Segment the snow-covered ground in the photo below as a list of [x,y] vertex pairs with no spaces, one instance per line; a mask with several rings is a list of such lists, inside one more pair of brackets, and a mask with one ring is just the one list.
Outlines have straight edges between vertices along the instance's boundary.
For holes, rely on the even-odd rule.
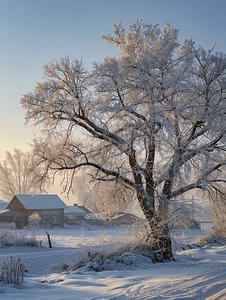
[[124,300],[133,299],[210,299],[226,299],[226,246],[215,245],[209,245],[203,248],[181,251],[180,243],[189,243],[196,238],[206,233],[200,230],[182,230],[174,233],[175,261],[163,263],[154,264],[144,260],[142,261],[137,260],[133,266],[119,270],[98,272],[90,271],[85,267],[75,271],[56,273],[56,267],[65,264],[69,264],[85,251],[94,245],[99,246],[100,251],[103,251],[103,240],[109,239],[115,236],[118,229],[112,228],[105,229],[100,228],[86,229],[55,229],[49,230],[53,247],[52,250],[48,248],[47,238],[44,231],[37,233],[38,237],[43,240],[43,247],[36,248],[20,247],[4,248],[0,249],[0,259],[10,253],[14,257],[19,256],[26,266],[26,276],[23,289],[16,289],[12,284],[4,286],[0,285],[0,299],[18,300],[43,299],[65,300],[86,299]]

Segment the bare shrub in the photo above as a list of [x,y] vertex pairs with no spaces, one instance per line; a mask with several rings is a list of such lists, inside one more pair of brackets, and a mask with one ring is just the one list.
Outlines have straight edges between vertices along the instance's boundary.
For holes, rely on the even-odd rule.
[[28,236],[27,232],[23,230],[18,231],[14,231],[8,230],[7,229],[0,232],[0,245],[3,247],[12,247],[10,246],[18,247],[22,246],[35,247],[39,246],[41,243],[41,241],[38,241],[34,235],[30,236]]
[[23,286],[24,277],[25,271],[25,264],[22,263],[20,257],[13,259],[12,256],[7,256],[5,259],[4,257],[0,263],[0,283],[8,284],[13,283],[15,287],[20,288],[24,287]]

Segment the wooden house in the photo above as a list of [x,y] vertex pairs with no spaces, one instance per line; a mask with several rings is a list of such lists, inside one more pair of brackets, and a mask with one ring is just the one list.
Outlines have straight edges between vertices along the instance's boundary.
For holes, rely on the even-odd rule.
[[120,212],[119,213],[112,217],[110,221],[109,221],[110,223],[118,226],[119,225],[131,225],[141,221],[142,220],[138,217],[130,213]]
[[79,206],[76,204],[72,205],[74,206],[67,206],[67,207],[64,211],[65,216],[68,217],[75,217],[75,218],[79,216],[81,216],[85,217],[86,214],[90,214],[92,212],[88,210],[88,209],[83,206]]
[[21,195],[17,194],[13,198],[6,208],[11,213],[16,213],[22,215],[23,219],[20,224],[17,221],[16,228],[22,228],[26,225],[28,221],[28,217],[36,212],[41,218],[41,224],[45,226],[49,225],[50,226],[55,226],[64,227],[64,210],[68,206],[56,195]]
[[80,221],[85,220],[86,216],[86,215],[91,213],[88,209],[83,206],[79,206],[76,204],[72,205],[74,206],[68,206],[64,211],[65,222],[67,225],[71,225],[75,224],[75,225]]

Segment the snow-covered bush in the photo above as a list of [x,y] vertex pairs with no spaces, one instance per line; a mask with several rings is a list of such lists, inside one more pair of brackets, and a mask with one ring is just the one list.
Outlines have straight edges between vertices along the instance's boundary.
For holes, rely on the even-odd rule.
[[207,236],[203,236],[195,239],[192,244],[193,245],[195,244],[201,246],[199,247],[203,247],[209,244],[213,244],[224,245],[226,244],[226,237],[219,237],[211,235],[205,235]]
[[146,267],[155,262],[161,261],[161,254],[157,251],[154,250],[156,243],[160,242],[154,235],[150,238],[150,233],[148,228],[148,224],[144,222],[137,222],[136,224],[122,227],[119,230],[114,236],[110,235],[106,235],[106,231],[103,231],[101,234],[97,235],[97,239],[95,243],[90,244],[88,240],[83,233],[81,237],[80,242],[78,245],[78,251],[71,261],[68,266],[64,265],[55,267],[55,270],[62,271],[69,270],[67,271],[77,270],[83,268],[92,271],[117,270],[121,270],[129,268],[135,268],[142,265]]
[[16,287],[21,288],[23,287],[23,283],[25,271],[25,265],[22,263],[20,257],[13,259],[12,256],[7,256],[4,260],[4,257],[0,263],[0,283],[8,284],[13,283]]
[[36,230],[36,229],[40,229],[41,227],[41,218],[38,213],[34,213],[28,217],[28,223],[26,227],[29,229]]
[[2,231],[0,231],[0,246],[5,247],[9,247],[13,246],[18,247],[22,246],[35,247],[41,246],[42,241],[36,239],[36,230],[40,229],[41,225],[40,224],[41,220],[40,216],[36,213],[29,216],[28,221],[28,225],[22,230],[10,230],[6,229]]
[[7,229],[0,232],[0,246],[3,247],[9,247],[14,246],[18,247],[21,246],[36,247],[41,245],[41,241],[38,241],[35,235],[29,236],[27,232],[23,230],[18,231],[14,231],[8,230]]

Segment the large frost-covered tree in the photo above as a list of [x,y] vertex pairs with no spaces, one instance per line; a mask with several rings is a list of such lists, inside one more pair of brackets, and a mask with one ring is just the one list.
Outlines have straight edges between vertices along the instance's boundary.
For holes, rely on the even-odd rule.
[[5,200],[10,201],[15,194],[20,194],[33,193],[38,190],[38,186],[36,187],[34,178],[35,174],[30,171],[31,164],[32,158],[29,152],[23,152],[18,149],[14,149],[13,153],[6,151],[5,155],[6,155],[5,159],[0,163],[0,191]]
[[[178,30],[167,25],[161,30],[158,25],[153,26],[137,19],[126,32],[122,25],[114,25],[114,33],[101,38],[118,47],[121,53],[120,57],[106,57],[103,62],[94,62],[92,72],[88,72],[84,67],[83,61],[78,59],[70,61],[68,56],[44,65],[45,81],[37,84],[33,93],[24,94],[21,103],[26,112],[26,119],[30,120],[46,129],[46,138],[34,140],[34,153],[39,171],[39,183],[43,184],[56,172],[61,171],[64,175],[65,188],[70,188],[70,183],[77,170],[83,167],[91,167],[94,179],[106,181],[118,181],[135,190],[141,208],[151,227],[155,227],[159,220],[166,221],[170,204],[179,196],[193,189],[207,190],[219,181],[223,181],[221,175],[221,169],[225,164],[226,102],[226,56],[221,53],[214,53],[214,46],[208,51],[196,45],[192,38],[185,40],[183,44],[178,43]],[[163,257],[171,253],[169,240],[166,235],[162,239]],[[163,234],[167,235],[167,231],[163,230]],[[75,130],[80,127],[82,131]]]

